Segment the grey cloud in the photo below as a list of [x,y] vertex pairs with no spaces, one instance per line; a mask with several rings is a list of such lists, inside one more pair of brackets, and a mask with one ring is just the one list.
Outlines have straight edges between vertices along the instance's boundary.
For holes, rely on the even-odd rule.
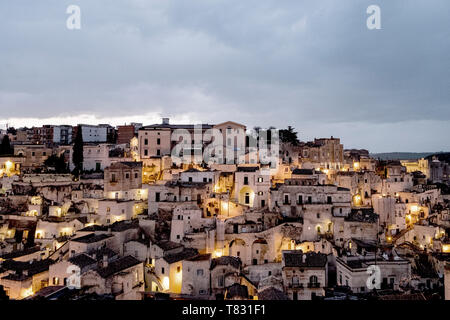
[[[447,0],[423,1],[361,1],[237,0],[99,1],[78,0],[66,1],[44,0],[4,2],[0,6],[0,57],[1,65],[0,88],[0,119],[22,116],[41,118],[91,113],[99,117],[136,115],[145,111],[170,115],[185,114],[191,119],[214,122],[232,118],[250,126],[294,126],[301,131],[320,129],[327,135],[330,128],[347,138],[344,143],[351,146],[360,144],[360,137],[367,139],[369,149],[387,150],[390,139],[396,146],[405,134],[389,135],[383,140],[372,139],[373,130],[383,131],[387,128],[401,128],[412,137],[409,148],[424,150],[428,145],[445,150],[448,144],[443,137],[434,135],[450,125],[450,60],[448,56],[450,37],[449,4]],[[65,27],[65,9],[70,4],[78,4],[82,10],[82,31],[68,31]],[[382,11],[382,30],[370,31],[366,28],[366,7],[371,4],[380,4]],[[436,130],[419,134],[411,123],[425,127],[431,122]],[[361,130],[355,139],[354,127]]]

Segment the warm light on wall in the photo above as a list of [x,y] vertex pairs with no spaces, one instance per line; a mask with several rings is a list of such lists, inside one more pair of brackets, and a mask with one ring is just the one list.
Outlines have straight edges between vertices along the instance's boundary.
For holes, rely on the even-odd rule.
[[169,290],[170,284],[170,282],[169,277],[166,276],[163,278],[162,285],[164,289],[165,290]]
[[223,254],[221,250],[217,250],[215,251],[214,252],[214,256],[217,257],[221,257]]
[[182,271],[180,267],[180,270],[176,272],[175,276],[175,280],[177,283],[181,283],[182,281]]
[[354,205],[358,206],[359,205],[361,204],[361,200],[362,200],[361,196],[358,194],[356,194],[353,198]]
[[13,164],[9,159],[7,162],[6,160],[5,166],[7,170],[11,170],[13,166]]
[[228,210],[228,203],[227,202],[223,202],[222,205],[222,209],[224,210]]
[[442,252],[446,253],[450,253],[450,244],[443,244],[442,247]]
[[33,289],[32,291],[32,287],[31,287],[27,289],[23,289],[22,294],[21,293],[22,298],[25,298],[30,296],[34,294]]

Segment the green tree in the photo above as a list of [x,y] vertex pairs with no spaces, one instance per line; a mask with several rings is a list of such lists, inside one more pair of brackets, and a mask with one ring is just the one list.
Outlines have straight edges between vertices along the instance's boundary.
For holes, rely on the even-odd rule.
[[287,126],[289,127],[287,129],[283,129],[279,131],[279,135],[281,142],[286,143],[290,143],[295,146],[297,146],[301,143],[300,142],[297,135],[299,134],[293,130],[295,129],[291,126]]
[[44,164],[48,167],[52,167],[55,169],[56,173],[62,174],[63,173],[68,173],[67,163],[66,165],[64,154],[63,154],[59,156],[55,155],[52,155],[45,160]]
[[74,141],[73,150],[73,155],[72,160],[74,164],[75,168],[73,173],[77,178],[83,170],[83,160],[84,162],[83,153],[83,144],[82,129],[80,125],[78,125],[77,133]]
[[10,140],[8,135],[5,135],[2,140],[2,142],[0,146],[0,155],[11,155],[13,154],[13,150],[11,147]]

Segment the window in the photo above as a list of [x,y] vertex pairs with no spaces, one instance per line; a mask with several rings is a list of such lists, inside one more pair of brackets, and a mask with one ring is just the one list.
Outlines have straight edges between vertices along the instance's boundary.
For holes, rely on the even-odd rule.
[[135,176],[134,176],[136,180],[138,177],[138,173],[135,173]]
[[155,150],[158,152],[156,152],[157,156],[160,156],[160,149]]
[[161,142],[159,137],[157,140],[157,145],[160,145],[160,141]]
[[248,178],[246,175],[244,178],[244,185],[248,185]]
[[155,194],[155,202],[159,202],[160,200],[160,194],[161,193],[157,192]]
[[259,177],[258,180],[258,182],[261,182],[259,183],[263,182],[263,178],[261,177]]
[[144,140],[144,145],[148,145],[148,140],[146,137]]
[[177,268],[177,272],[180,272],[181,271],[181,267],[179,265]]
[[126,179],[129,179],[130,175],[129,177],[129,173],[126,173],[125,176]]
[[204,272],[203,269],[197,269],[197,276],[203,276]]
[[148,156],[148,151],[146,148],[144,151],[144,155],[147,156]]
[[161,267],[161,272],[163,275],[165,271],[164,267]]

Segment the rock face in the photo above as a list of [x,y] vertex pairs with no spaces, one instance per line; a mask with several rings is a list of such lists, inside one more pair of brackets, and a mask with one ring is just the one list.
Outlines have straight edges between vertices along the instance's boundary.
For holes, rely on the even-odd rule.
[[301,239],[303,229],[301,228],[303,227],[286,224],[287,225],[282,226],[281,230],[284,237],[287,238],[298,241],[301,241]]

